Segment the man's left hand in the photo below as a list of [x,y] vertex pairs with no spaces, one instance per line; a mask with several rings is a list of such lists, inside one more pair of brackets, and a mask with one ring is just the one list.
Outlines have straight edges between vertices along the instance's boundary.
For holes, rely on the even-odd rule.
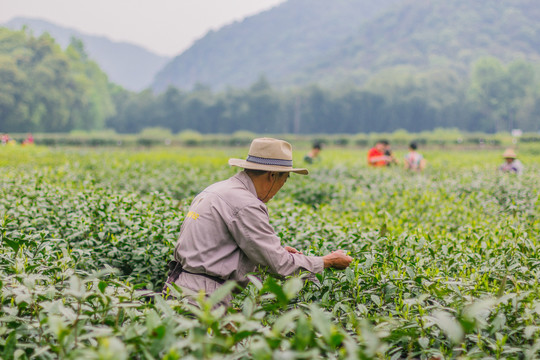
[[298,253],[296,254],[301,254],[303,253],[299,251],[292,247],[286,246],[283,248],[290,253],[294,254]]

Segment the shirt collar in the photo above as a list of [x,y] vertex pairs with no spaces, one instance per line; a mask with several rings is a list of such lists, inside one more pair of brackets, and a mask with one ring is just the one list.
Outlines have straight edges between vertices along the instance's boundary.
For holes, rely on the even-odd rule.
[[257,194],[254,183],[253,182],[251,178],[243,171],[241,171],[234,176],[234,178],[238,179],[246,188],[249,192],[251,192],[257,199]]

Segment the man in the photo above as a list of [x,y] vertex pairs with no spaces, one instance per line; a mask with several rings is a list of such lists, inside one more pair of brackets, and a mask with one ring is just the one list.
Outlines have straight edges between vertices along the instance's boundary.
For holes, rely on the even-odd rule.
[[513,149],[507,149],[503,154],[503,158],[505,159],[505,163],[499,167],[499,170],[503,172],[507,172],[516,174],[520,175],[523,171],[523,164],[517,158],[517,156]]
[[[291,275],[303,271],[320,274],[324,268],[331,267],[341,269],[347,268],[353,259],[340,249],[322,257],[304,255],[292,247],[282,247],[279,238],[270,224],[266,205],[287,181],[290,172],[307,175],[308,170],[292,168],[292,146],[285,141],[268,138],[261,138],[253,140],[246,160],[230,159],[228,164],[246,169],[227,180],[211,185],[195,197],[185,218],[175,250],[176,270],[171,272],[167,282],[173,282],[180,287],[185,295],[196,296],[201,290],[208,296],[225,281],[234,279],[242,288],[248,285],[247,275],[260,265],[267,268],[269,272],[284,276]],[[227,296],[222,303],[227,306],[233,297]]]
[[392,157],[384,154],[389,146],[388,141],[384,140],[378,140],[374,147],[370,149],[367,156],[368,164],[369,166],[378,167],[384,167],[392,161]]
[[314,143],[310,152],[304,156],[304,161],[309,164],[311,164],[313,163],[315,159],[317,159],[322,147],[321,143],[315,142],[317,143]]

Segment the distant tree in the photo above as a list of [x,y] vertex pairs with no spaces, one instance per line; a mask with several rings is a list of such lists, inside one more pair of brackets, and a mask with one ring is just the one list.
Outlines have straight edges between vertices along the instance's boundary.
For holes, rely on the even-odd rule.
[[[509,64],[507,69],[511,95],[510,99],[508,119],[508,129],[519,128],[530,131],[535,131],[534,126],[530,120],[534,118],[532,105],[538,97],[540,88],[540,83],[535,83],[535,71],[531,63],[523,61],[516,61]],[[538,124],[538,120],[535,120],[536,124]]]
[[105,75],[96,64],[90,61],[84,56],[82,44],[76,43],[64,52],[46,32],[37,39],[24,31],[13,31],[0,27],[0,131],[13,131],[24,132],[28,131],[61,132],[76,129],[96,129],[103,128],[105,119],[114,113],[114,106],[109,93],[110,86]]
[[184,109],[183,107],[185,99],[185,94],[178,89],[170,86],[165,92],[158,96],[157,100],[157,105],[155,109],[156,125],[170,129],[173,133],[177,133],[183,129],[188,128],[188,124],[185,121]]
[[260,77],[249,89],[245,94],[246,98],[247,110],[246,117],[249,122],[245,124],[246,127],[240,129],[252,131],[258,133],[269,133],[277,131],[276,124],[280,110],[280,105],[279,100],[266,78]]
[[130,96],[119,113],[119,116],[112,122],[115,129],[122,133],[135,133],[139,132],[146,127],[152,127],[156,126],[156,103],[155,98],[150,90],[146,90],[144,91]]
[[486,122],[491,124],[491,128],[487,131],[509,131],[519,123],[517,117],[519,108],[523,103],[527,94],[531,91],[534,84],[534,70],[531,65],[524,62],[515,62],[506,67],[497,59],[493,58],[484,58],[475,63],[472,74],[470,88],[470,94],[471,98],[478,106],[480,110],[486,118]]
[[81,40],[72,37],[71,43],[65,51],[71,61],[71,71],[83,92],[77,104],[80,108],[73,114],[72,121],[72,125],[73,129],[89,130],[96,129],[103,129],[105,125],[105,120],[115,112],[115,106],[112,100],[111,93],[111,86],[106,75],[95,62],[89,60]]
[[335,123],[338,114],[332,111],[334,104],[331,93],[314,84],[303,91],[298,93],[295,97],[291,99],[293,112],[292,123],[292,132],[301,133],[334,132],[330,130]]

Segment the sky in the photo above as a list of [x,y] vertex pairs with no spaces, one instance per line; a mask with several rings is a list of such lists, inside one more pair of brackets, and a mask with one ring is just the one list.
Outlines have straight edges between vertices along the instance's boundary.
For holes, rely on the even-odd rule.
[[115,41],[123,41],[142,46],[160,55],[174,56],[186,49],[195,41],[203,36],[210,30],[215,30],[223,26],[283,3],[286,0],[0,0],[0,24],[16,17],[27,17],[44,19],[59,25],[72,28],[88,34],[105,36]]

